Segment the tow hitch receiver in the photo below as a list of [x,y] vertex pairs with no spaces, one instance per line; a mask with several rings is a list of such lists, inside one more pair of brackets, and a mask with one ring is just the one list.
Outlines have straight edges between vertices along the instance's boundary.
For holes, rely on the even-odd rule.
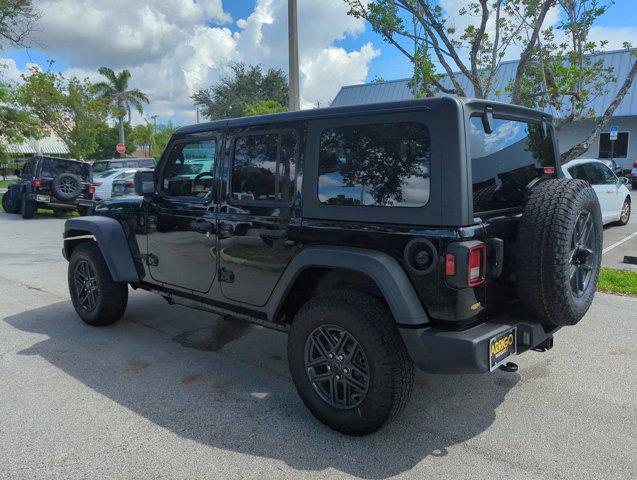
[[554,339],[553,341],[553,336],[551,336],[545,340],[532,349],[534,351],[541,352],[545,352],[549,350],[553,347]]

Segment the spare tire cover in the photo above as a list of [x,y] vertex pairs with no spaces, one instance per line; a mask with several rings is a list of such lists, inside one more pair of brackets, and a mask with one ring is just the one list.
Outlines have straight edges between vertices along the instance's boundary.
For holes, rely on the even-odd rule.
[[597,285],[601,262],[603,233],[600,207],[596,194],[587,182],[580,180],[551,179],[536,184],[530,191],[518,229],[515,257],[518,297],[525,306],[545,323],[561,326],[575,324],[584,316],[591,304]]
[[53,179],[52,189],[54,194],[57,199],[65,201],[72,201],[78,198],[82,191],[82,179],[76,175],[68,173],[61,173]]

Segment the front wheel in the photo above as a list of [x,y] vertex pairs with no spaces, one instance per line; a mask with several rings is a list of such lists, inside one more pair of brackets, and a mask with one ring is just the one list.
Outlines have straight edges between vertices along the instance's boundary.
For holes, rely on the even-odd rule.
[[126,309],[128,297],[128,288],[126,283],[114,281],[98,247],[94,242],[86,242],[81,244],[74,249],[69,262],[68,271],[68,281],[70,294],[74,308],[82,320],[91,326],[103,326],[112,324],[121,318]]
[[19,213],[19,208],[16,208],[11,198],[9,190],[3,194],[2,199],[2,206],[3,210],[7,213],[16,214],[14,213]]
[[631,198],[627,197],[624,202],[622,206],[622,209],[620,213],[620,218],[617,222],[617,225],[623,226],[628,224],[629,220],[630,220],[631,210],[631,204],[630,199]]
[[408,402],[413,386],[414,368],[399,333],[394,320],[384,304],[373,297],[356,291],[343,291],[321,295],[311,300],[301,308],[292,323],[288,341],[288,361],[294,384],[304,403],[314,416],[332,429],[351,435],[365,435],[375,432],[395,417]]

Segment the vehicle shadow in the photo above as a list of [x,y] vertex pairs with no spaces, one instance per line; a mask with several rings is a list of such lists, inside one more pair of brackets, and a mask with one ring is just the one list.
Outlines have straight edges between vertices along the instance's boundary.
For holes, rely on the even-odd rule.
[[[410,470],[428,456],[444,457],[449,447],[466,441],[484,432],[495,421],[495,411],[519,380],[519,375],[500,372],[489,375],[445,376],[418,374],[411,402],[404,412],[386,428],[371,436],[351,438],[330,430],[311,417],[294,390],[286,365],[286,338],[284,334],[177,307],[166,309],[163,300],[145,295],[132,295],[125,319],[112,326],[98,329],[84,325],[76,316],[69,301],[60,302],[5,318],[6,323],[21,331],[49,337],[17,353],[38,356],[107,398],[182,437],[222,449],[279,460],[296,469],[307,471],[320,471],[329,468],[367,479],[385,478]],[[206,344],[206,331],[212,343]]]

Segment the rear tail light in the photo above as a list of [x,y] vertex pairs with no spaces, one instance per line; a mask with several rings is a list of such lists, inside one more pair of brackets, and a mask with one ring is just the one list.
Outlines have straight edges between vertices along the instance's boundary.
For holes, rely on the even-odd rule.
[[460,289],[470,287],[475,287],[481,285],[485,282],[486,268],[486,246],[482,241],[472,240],[473,241],[455,242],[451,243],[447,248],[445,260],[445,272],[447,283],[451,286]]
[[104,184],[101,182],[94,182],[93,185],[95,187],[100,187]]
[[134,189],[135,188],[135,184],[131,182],[132,183],[128,183],[125,185],[125,189],[126,188]]
[[93,185],[89,185],[88,190],[88,192],[90,196],[94,195],[95,191],[95,186]]
[[637,161],[636,161],[634,162],[633,163],[633,168],[637,168]]
[[485,282],[486,253],[486,246],[482,244],[469,249],[468,285],[471,287],[477,286]]
[[33,181],[35,189],[36,188],[41,188],[42,184],[42,183],[41,179],[37,178]]

